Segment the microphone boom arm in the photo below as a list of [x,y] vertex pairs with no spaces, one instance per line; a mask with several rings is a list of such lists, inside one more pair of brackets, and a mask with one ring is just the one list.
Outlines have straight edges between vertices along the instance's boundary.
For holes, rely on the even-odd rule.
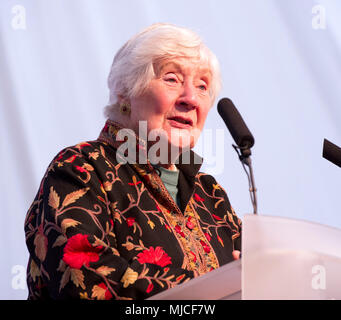
[[[241,148],[235,145],[232,145],[235,150],[237,153],[245,171],[247,175],[249,184],[249,188],[250,196],[253,207],[254,212],[252,213],[257,214],[257,193],[256,195],[257,190],[255,185],[255,181],[254,177],[252,164],[251,157],[251,152],[250,148]],[[247,170],[248,167],[249,173]]]

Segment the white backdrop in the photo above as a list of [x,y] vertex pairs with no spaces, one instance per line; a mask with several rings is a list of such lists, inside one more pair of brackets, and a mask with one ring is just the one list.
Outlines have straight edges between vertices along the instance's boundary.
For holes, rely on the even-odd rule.
[[[25,272],[28,255],[24,237],[24,217],[38,189],[39,183],[50,161],[63,147],[97,137],[104,123],[103,109],[108,99],[106,80],[114,54],[129,37],[154,22],[168,22],[188,27],[199,33],[221,62],[223,81],[223,89],[219,98],[226,96],[233,100],[256,139],[252,157],[258,190],[259,212],[263,214],[303,219],[341,228],[341,213],[339,208],[341,184],[339,168],[322,158],[323,137],[341,146],[341,2],[337,0],[256,0],[173,0],[168,2],[153,0],[0,0],[0,157],[1,179],[0,190],[1,202],[0,247],[1,258],[0,273],[0,299],[27,299]],[[212,172],[227,191],[233,206],[240,217],[252,211],[248,190],[247,178],[231,145],[233,141],[214,107],[208,117],[206,128],[212,130],[214,137],[218,129],[224,130],[224,139],[220,138],[203,170]]]

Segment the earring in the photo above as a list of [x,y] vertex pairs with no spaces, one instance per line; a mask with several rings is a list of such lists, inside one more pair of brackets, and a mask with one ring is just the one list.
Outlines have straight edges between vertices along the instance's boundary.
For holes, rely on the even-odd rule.
[[119,110],[122,115],[130,115],[131,109],[131,107],[129,103],[128,102],[124,102],[120,104]]

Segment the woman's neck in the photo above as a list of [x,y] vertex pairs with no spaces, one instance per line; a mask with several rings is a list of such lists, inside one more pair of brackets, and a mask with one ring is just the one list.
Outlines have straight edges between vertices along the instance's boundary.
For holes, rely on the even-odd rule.
[[175,164],[160,164],[160,166],[166,169],[173,171],[177,171],[177,166],[176,168]]

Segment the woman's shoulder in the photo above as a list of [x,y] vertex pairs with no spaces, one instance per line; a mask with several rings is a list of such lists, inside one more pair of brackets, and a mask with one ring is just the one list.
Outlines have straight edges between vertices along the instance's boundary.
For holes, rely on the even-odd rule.
[[101,171],[107,168],[112,168],[117,165],[116,152],[108,143],[96,140],[91,141],[84,141],[64,148],[57,153],[49,164],[44,177],[51,176],[61,176],[64,174],[84,174],[88,172],[91,173],[101,174]]
[[196,174],[196,179],[198,183],[199,183],[206,188],[214,190],[220,190],[224,192],[225,192],[223,188],[220,184],[221,183],[217,182],[216,178],[210,174],[202,172],[198,172],[197,176]]
[[63,163],[67,164],[68,163],[74,163],[77,159],[77,162],[81,161],[82,162],[93,162],[97,161],[101,159],[110,157],[114,152],[107,143],[97,140],[91,141],[84,141],[74,145],[66,147],[59,151],[55,156],[51,162],[51,164],[59,164],[59,167]]

